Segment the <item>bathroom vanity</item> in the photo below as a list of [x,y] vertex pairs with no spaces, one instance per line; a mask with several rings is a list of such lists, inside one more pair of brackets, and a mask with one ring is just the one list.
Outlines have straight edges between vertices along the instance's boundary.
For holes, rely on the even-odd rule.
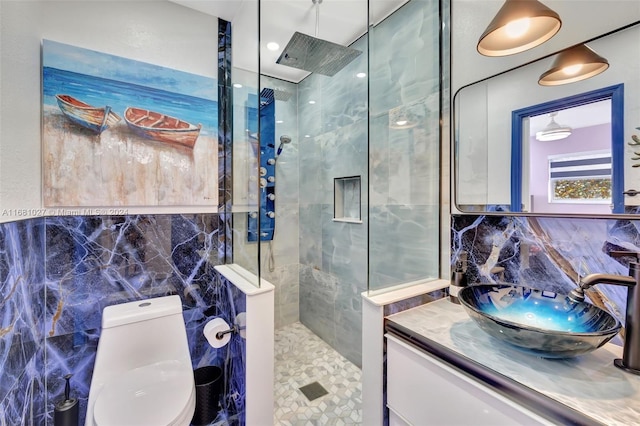
[[488,424],[495,425],[506,424],[623,425],[640,424],[640,376],[626,373],[613,365],[613,360],[621,356],[622,350],[620,346],[610,343],[588,354],[568,359],[544,359],[520,351],[486,334],[468,316],[461,306],[453,304],[447,298],[385,317],[387,353],[387,403],[391,425],[420,424],[427,422],[441,425]]

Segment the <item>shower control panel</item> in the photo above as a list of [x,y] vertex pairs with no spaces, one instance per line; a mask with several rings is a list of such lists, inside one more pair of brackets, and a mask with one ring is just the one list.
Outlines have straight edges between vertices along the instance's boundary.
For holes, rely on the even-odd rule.
[[[259,212],[253,212],[248,215],[248,241],[271,241],[274,235],[276,215],[275,210],[276,159],[275,116],[275,101],[273,89],[263,89],[260,94],[259,104],[259,131],[257,132],[260,136],[259,143]],[[257,131],[258,123],[254,123]],[[249,191],[255,191],[255,187]]]

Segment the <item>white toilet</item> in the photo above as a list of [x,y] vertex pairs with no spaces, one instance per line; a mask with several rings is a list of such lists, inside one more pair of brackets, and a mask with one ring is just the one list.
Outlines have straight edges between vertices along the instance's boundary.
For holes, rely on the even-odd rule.
[[102,317],[102,330],[99,340],[95,364],[90,388],[85,426],[142,426],[189,425],[195,411],[195,389],[193,372],[182,311],[182,306],[179,296],[167,296],[105,307]]

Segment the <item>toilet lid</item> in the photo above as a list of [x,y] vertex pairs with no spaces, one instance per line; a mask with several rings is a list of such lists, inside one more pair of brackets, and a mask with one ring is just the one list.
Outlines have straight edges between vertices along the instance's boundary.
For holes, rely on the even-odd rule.
[[188,406],[189,401],[195,391],[193,375],[191,368],[178,361],[168,361],[154,364],[129,371],[106,383],[98,395],[94,407],[94,421],[97,425],[104,426],[112,425],[116,426],[171,425],[177,420]]

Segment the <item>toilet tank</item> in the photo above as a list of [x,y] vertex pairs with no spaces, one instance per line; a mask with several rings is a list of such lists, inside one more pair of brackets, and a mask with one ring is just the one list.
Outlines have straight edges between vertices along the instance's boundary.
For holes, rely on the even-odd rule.
[[178,295],[170,296],[132,302],[116,305],[108,306],[104,308],[102,318],[102,330],[133,323],[152,320],[158,318],[182,313],[182,304]]
[[111,372],[124,371],[168,360],[177,360],[191,365],[190,356],[182,310],[182,304],[178,295],[144,300],[106,307],[103,311],[102,322],[102,330],[99,340],[96,364],[106,365]]

